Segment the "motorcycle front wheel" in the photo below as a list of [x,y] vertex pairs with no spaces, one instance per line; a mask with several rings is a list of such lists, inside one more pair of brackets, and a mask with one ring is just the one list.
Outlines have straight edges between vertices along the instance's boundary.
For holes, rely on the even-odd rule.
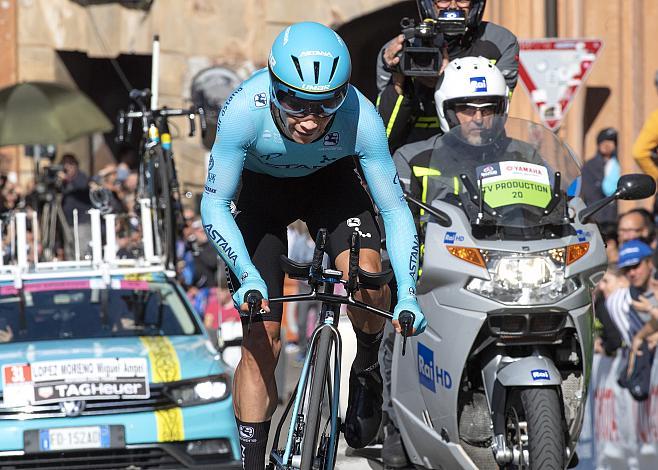
[[521,457],[518,462],[508,467],[512,469],[549,470],[559,470],[564,468],[566,460],[565,438],[561,408],[561,400],[556,388],[540,387],[532,388],[518,389],[513,391],[508,402],[507,425],[508,431],[508,444],[511,448],[519,450]]

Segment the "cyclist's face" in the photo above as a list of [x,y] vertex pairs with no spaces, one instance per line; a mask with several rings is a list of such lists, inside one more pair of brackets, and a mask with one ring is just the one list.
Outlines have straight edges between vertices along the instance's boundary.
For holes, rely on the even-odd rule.
[[312,114],[305,116],[297,117],[286,115],[286,123],[288,127],[288,130],[293,140],[298,143],[305,144],[313,142],[323,134],[332,116],[322,117]]
[[455,106],[455,113],[461,127],[461,131],[466,140],[473,145],[478,145],[482,143],[482,138],[481,134],[483,130],[491,129],[496,107],[494,103],[485,103],[472,106],[468,104],[463,104]]
[[469,0],[434,0],[433,3],[436,14],[438,15],[439,11],[450,8],[458,8],[464,11],[464,14],[467,16],[470,9],[471,1]]

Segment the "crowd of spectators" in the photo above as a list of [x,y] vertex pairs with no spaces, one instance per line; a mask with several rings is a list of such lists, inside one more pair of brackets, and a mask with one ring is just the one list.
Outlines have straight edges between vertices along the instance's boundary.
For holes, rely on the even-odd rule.
[[[141,222],[137,198],[138,178],[134,160],[129,153],[117,163],[106,165],[90,177],[80,167],[80,163],[75,155],[68,153],[63,155],[48,169],[42,168],[34,183],[23,187],[11,181],[7,175],[0,174],[0,220],[8,222],[13,211],[25,211],[27,215],[29,261],[33,261],[33,215],[35,210],[40,218],[46,204],[50,210],[61,206],[63,220],[57,220],[55,247],[51,259],[73,259],[74,254],[72,232],[75,223],[81,258],[90,256],[91,230],[88,209],[97,208],[103,213],[116,213],[117,258],[137,258],[143,254]],[[239,319],[226,284],[226,277],[215,250],[208,240],[197,211],[187,208],[183,215],[184,223],[177,249],[177,264],[176,269],[179,281],[186,291],[193,306],[209,330],[214,333],[222,321]],[[3,242],[5,261],[12,257],[8,230],[3,230],[5,237]],[[44,249],[43,233],[38,234],[39,260],[45,260],[49,255]],[[44,232],[42,225],[38,232]],[[39,225],[44,222],[39,218]]]

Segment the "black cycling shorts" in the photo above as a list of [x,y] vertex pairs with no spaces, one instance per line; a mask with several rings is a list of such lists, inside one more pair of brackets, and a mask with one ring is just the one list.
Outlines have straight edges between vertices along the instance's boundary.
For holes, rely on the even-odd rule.
[[[344,158],[305,177],[279,178],[244,170],[242,176],[242,183],[237,205],[236,221],[253,262],[266,283],[270,297],[277,297],[283,294],[284,273],[280,269],[279,259],[281,254],[287,254],[287,226],[299,219],[305,222],[313,239],[320,228],[327,228],[329,234],[326,251],[332,264],[340,253],[349,249],[351,234],[357,229],[361,234],[361,248],[369,248],[379,251],[381,243],[380,234],[371,200],[355,170],[353,158]],[[262,320],[280,322],[283,310],[281,303],[270,307],[270,313],[262,316]],[[236,290],[239,283],[234,273],[230,272],[232,288]]]

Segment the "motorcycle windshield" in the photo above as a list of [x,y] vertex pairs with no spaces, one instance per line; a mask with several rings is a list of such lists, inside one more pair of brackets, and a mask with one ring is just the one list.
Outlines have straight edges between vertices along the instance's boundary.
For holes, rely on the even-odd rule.
[[519,229],[550,225],[568,225],[567,198],[578,195],[580,183],[580,162],[565,144],[553,133],[542,125],[525,120],[495,116],[483,116],[480,120],[474,119],[454,128],[438,140],[430,156],[426,201],[437,199],[457,205],[465,211],[472,225],[507,227]]

